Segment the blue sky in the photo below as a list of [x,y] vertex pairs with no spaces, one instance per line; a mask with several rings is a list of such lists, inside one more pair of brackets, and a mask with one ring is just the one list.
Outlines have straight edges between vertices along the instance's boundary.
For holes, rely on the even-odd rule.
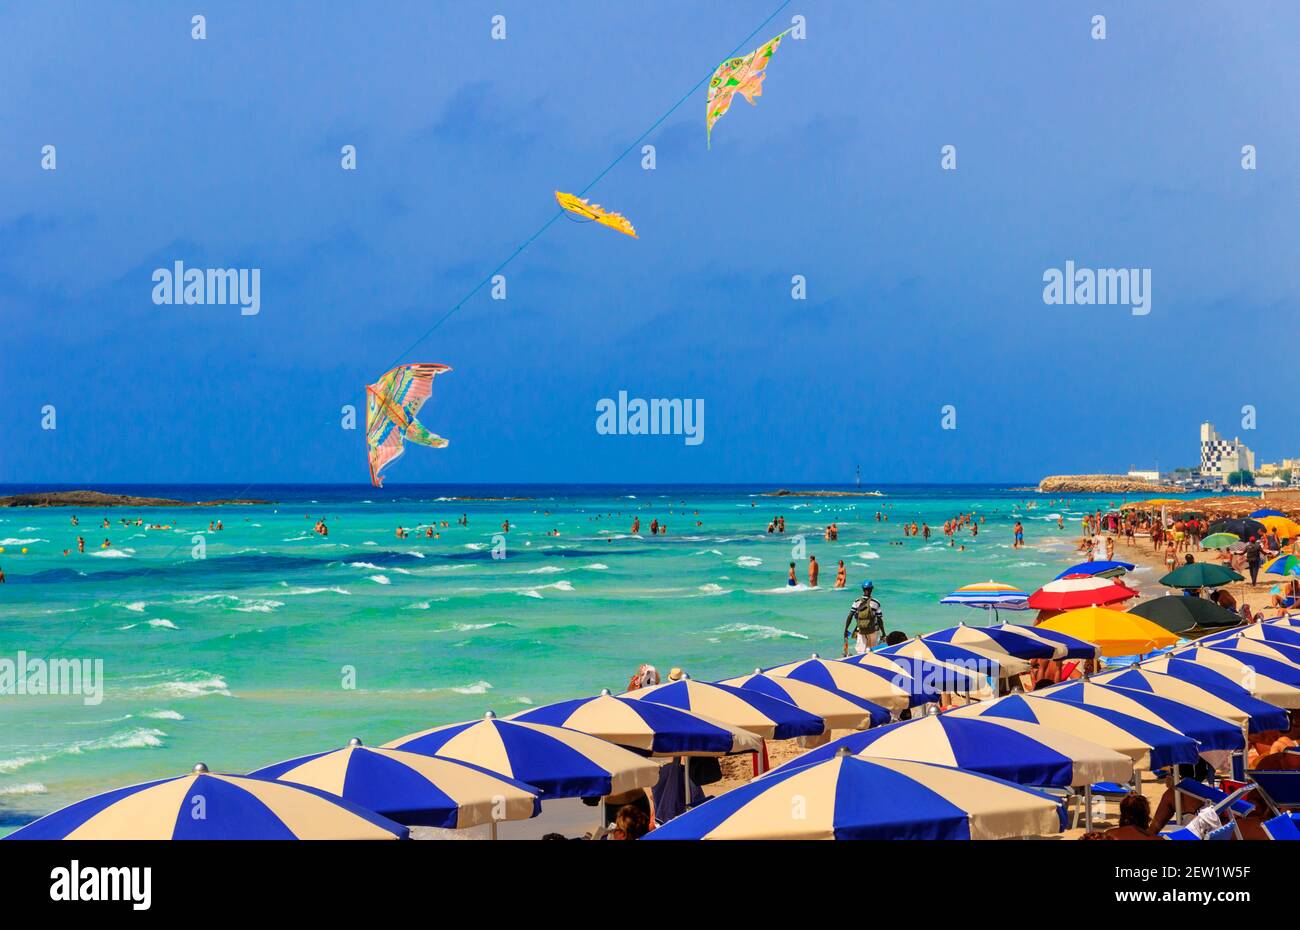
[[[1300,162],[1294,53],[1300,10],[1292,3],[791,2],[749,48],[805,15],[807,39],[782,43],[756,108],[737,101],[705,150],[702,89],[653,131],[657,170],[629,155],[590,194],[633,219],[641,238],[559,220],[507,267],[508,300],[477,294],[409,354],[401,353],[554,213],[553,190],[580,190],[774,10],[780,2],[458,2],[400,4],[18,4],[0,11],[0,312],[5,332],[0,367],[0,482],[365,481],[363,433],[339,428],[340,408],[398,360],[451,363],[422,419],[452,442],[446,450],[413,449],[389,471],[389,481],[674,481],[849,482],[859,464],[865,481],[1022,481],[1048,473],[1194,464],[1199,421],[1244,438],[1264,459],[1300,455],[1291,391],[1298,271],[1294,230]],[[260,267],[262,312],[246,318],[234,307],[153,305],[151,273],[180,259],[192,267]],[[595,402],[622,390],[634,396],[705,399],[705,440],[597,435]],[[1065,264],[1151,268],[1152,308],[1044,305],[1042,274]],[[340,146],[357,146],[358,171],[340,170]],[[192,12],[206,13],[208,39],[190,39]],[[940,170],[940,148],[957,146],[957,171]],[[1257,146],[1258,170],[1241,170],[1241,146]],[[490,39],[490,17],[507,16],[507,40]],[[807,277],[807,301],[789,298],[793,274]],[[44,144],[57,145],[57,171],[40,169]],[[1239,429],[1244,404],[1257,407],[1258,429]],[[942,405],[957,407],[957,430],[940,429]],[[1094,13],[1107,15],[1107,39],[1089,37]],[[43,405],[56,406],[57,430],[41,430]]]

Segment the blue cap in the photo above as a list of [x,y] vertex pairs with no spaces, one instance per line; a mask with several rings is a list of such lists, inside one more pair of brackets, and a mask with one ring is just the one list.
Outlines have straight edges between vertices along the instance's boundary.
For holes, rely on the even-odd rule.
[[873,589],[874,586],[872,580],[868,580],[863,582],[862,587],[864,590],[869,589]]

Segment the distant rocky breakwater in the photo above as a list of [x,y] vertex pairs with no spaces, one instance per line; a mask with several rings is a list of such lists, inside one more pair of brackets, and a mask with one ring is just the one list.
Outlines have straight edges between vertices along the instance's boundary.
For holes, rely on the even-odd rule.
[[1056,475],[1042,478],[1036,490],[1043,493],[1122,494],[1138,493],[1169,494],[1184,493],[1184,489],[1171,485],[1118,475],[1092,474],[1094,475]]
[[222,499],[207,501],[189,501],[108,493],[90,490],[36,492],[0,497],[0,507],[60,507],[69,506],[92,507],[193,507],[231,505],[262,505],[272,503],[271,501],[253,499]]

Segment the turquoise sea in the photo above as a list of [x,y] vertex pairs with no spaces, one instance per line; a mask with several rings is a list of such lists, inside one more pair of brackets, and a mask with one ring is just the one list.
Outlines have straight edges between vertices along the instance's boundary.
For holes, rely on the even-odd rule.
[[[284,758],[343,745],[353,735],[373,745],[422,728],[624,686],[640,662],[685,669],[696,678],[721,678],[817,653],[838,655],[845,613],[863,579],[873,579],[890,628],[915,634],[985,617],[936,600],[962,584],[994,578],[1033,590],[1070,564],[1082,514],[1117,498],[1052,501],[1030,491],[988,486],[883,486],[879,498],[764,497],[770,487],[393,486],[386,489],[350,486],[108,487],[101,490],[178,499],[263,498],[274,504],[212,508],[0,509],[0,561],[9,582],[0,588],[0,661],[28,656],[103,660],[103,702],[88,706],[80,696],[0,695],[0,834],[89,794],[186,771],[199,760],[215,771],[243,772]],[[786,572],[799,538],[822,565],[820,588],[787,587]],[[978,537],[958,535],[966,551],[948,546],[940,526],[962,511],[983,517]],[[914,519],[935,528],[931,541],[903,537],[903,523]],[[1011,524],[1024,520],[1027,546],[1012,549]],[[848,567],[848,589],[832,589],[839,559]],[[153,531],[118,521],[136,517],[172,528]],[[823,531],[834,520],[841,528],[838,542],[824,542]],[[775,515],[785,516],[785,535],[765,532]],[[435,521],[450,523],[430,539],[421,528]],[[311,531],[318,517],[327,520],[328,539]],[[649,534],[655,518],[668,526],[666,537]],[[75,551],[77,534],[86,537],[86,555]],[[456,497],[529,499],[461,501]],[[197,537],[207,551],[194,558]]]

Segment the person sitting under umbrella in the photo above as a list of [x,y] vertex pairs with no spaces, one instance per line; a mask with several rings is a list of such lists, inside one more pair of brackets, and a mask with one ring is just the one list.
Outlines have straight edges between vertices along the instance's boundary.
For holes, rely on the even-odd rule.
[[1276,585],[1270,590],[1271,602],[1272,606],[1279,609],[1285,609],[1293,607],[1300,602],[1300,581],[1294,578],[1283,585]]
[[1237,608],[1237,603],[1234,597],[1225,589],[1218,589],[1211,593],[1209,599],[1219,606],[1234,612]]

